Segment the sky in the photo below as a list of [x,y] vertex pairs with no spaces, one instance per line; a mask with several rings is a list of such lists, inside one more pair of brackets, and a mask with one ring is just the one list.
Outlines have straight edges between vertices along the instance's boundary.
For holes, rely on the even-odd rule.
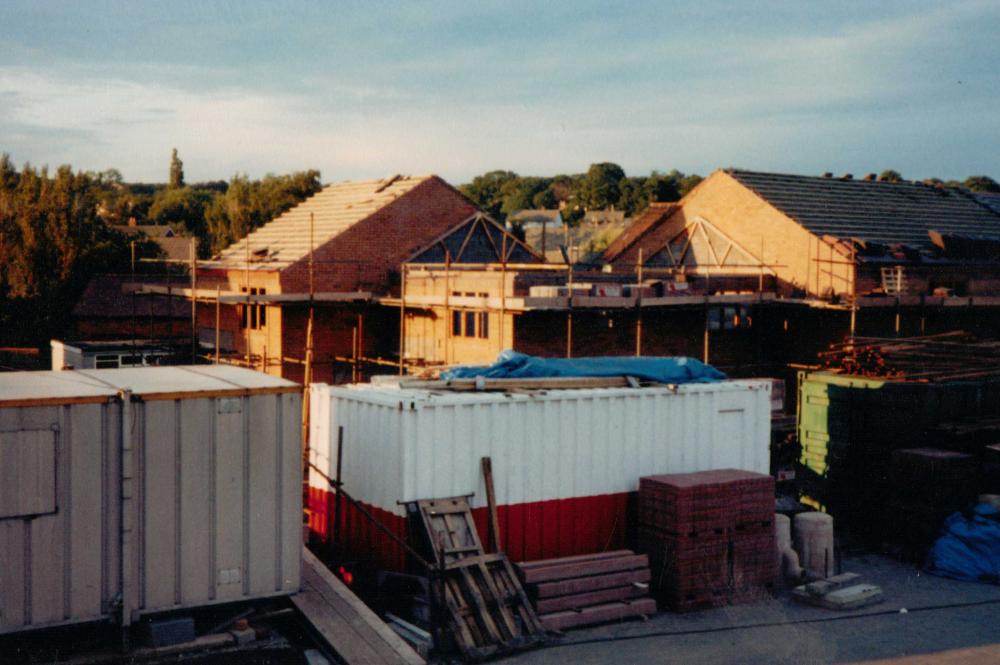
[[433,172],[458,185],[494,168],[531,176],[584,172],[592,162],[615,161],[631,176],[672,169],[703,174],[726,167],[804,174],[862,174],[894,168],[908,178],[959,178],[982,173],[1000,179],[1000,4],[995,0],[820,2],[588,2],[412,2],[86,1],[3,0],[0,4],[0,149],[17,162],[99,171],[116,167],[127,181],[164,182],[171,149],[177,147],[189,183],[318,168],[325,182]]

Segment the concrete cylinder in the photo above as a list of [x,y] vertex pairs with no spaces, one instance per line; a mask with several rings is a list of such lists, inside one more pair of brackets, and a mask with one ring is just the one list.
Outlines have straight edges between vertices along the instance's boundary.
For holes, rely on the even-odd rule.
[[781,514],[775,514],[775,525],[777,560],[777,568],[780,572],[781,581],[793,580],[798,581],[801,577],[802,571],[797,554],[792,546],[791,527],[791,521],[788,516]]
[[796,515],[793,522],[794,532],[793,536],[795,548],[799,555],[799,561],[808,574],[820,578],[831,577],[834,573],[834,539],[833,520],[832,516],[818,512],[806,512]]

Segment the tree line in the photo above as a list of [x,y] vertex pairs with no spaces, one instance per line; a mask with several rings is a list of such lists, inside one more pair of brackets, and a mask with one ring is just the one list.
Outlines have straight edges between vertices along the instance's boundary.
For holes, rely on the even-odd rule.
[[6,153],[0,155],[0,345],[44,345],[49,338],[65,334],[73,307],[92,275],[103,273],[128,273],[132,268],[133,249],[138,272],[148,265],[137,260],[160,257],[159,246],[142,238],[132,245],[132,239],[117,227],[131,222],[137,225],[166,224],[198,239],[199,254],[206,258],[321,189],[319,170],[313,170],[252,180],[245,175],[235,175],[231,180],[186,185],[181,161],[174,150],[166,184],[126,183],[115,168],[100,172],[77,171],[65,164],[53,172],[27,164],[18,170]]
[[322,188],[319,171],[314,169],[281,175],[269,174],[258,180],[252,180],[244,174],[236,174],[228,181],[213,181],[188,185],[185,180],[182,162],[174,149],[170,160],[168,182],[164,184],[121,184],[117,191],[106,199],[102,217],[110,224],[125,224],[131,221],[138,225],[168,225],[198,240],[198,251],[201,258],[209,257],[318,191]]
[[621,166],[610,162],[591,164],[585,173],[556,175],[551,177],[521,176],[512,171],[496,170],[477,176],[459,188],[472,202],[502,223],[510,215],[522,209],[561,209],[563,220],[574,226],[588,211],[614,209],[624,211],[628,217],[640,212],[651,202],[677,201],[703,179],[698,174],[685,174],[675,169],[665,174],[654,170],[647,176],[627,176]]

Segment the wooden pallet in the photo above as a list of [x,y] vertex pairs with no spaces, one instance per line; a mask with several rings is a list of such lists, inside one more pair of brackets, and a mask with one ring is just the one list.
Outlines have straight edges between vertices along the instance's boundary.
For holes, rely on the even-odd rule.
[[452,635],[462,655],[468,660],[479,660],[539,644],[545,640],[545,629],[537,617],[506,555],[502,553],[484,554],[466,497],[419,501],[407,505],[411,519],[418,520],[433,548],[433,558],[441,578],[432,587],[439,606],[446,610]]

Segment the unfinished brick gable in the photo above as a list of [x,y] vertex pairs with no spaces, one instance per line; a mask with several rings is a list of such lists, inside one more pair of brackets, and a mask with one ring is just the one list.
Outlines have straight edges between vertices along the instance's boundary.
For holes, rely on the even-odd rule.
[[703,181],[673,209],[637,234],[636,240],[622,250],[612,261],[614,265],[623,268],[632,268],[638,259],[638,251],[642,247],[644,260],[648,260],[670,240],[696,219],[702,219],[712,224],[746,252],[767,265],[785,286],[784,291],[796,286],[816,295],[828,289],[842,293],[849,290],[850,282],[847,267],[837,262],[830,246],[725,171],[716,171]]
[[[398,276],[401,264],[417,251],[478,211],[461,193],[436,176],[432,176],[416,187],[318,247],[314,252],[314,278],[316,291],[345,291],[364,290],[382,294],[398,288]],[[309,262],[307,256],[281,272],[282,292],[304,292],[309,290]]]

